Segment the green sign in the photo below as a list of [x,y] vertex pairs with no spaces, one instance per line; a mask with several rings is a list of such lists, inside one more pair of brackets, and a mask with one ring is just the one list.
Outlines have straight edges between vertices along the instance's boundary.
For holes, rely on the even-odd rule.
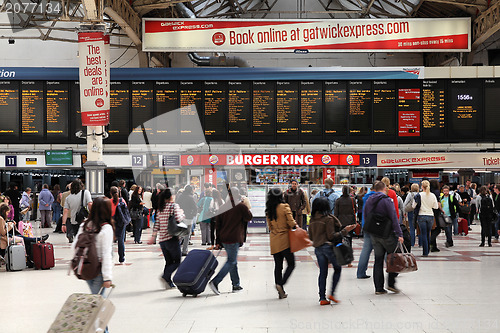
[[72,150],[49,150],[45,151],[45,162],[46,166],[72,166],[73,164],[73,154]]

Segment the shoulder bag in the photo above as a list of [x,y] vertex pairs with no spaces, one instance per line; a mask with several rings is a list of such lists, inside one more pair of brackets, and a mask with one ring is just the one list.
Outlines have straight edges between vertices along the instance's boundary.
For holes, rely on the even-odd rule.
[[80,224],[88,217],[89,213],[87,209],[84,204],[84,198],[85,190],[82,190],[81,199],[81,205],[77,213],[75,218],[77,223]]
[[293,253],[301,250],[310,246],[312,246],[312,241],[309,239],[307,231],[299,227],[295,228],[297,229],[293,229],[289,230],[289,235],[290,251]]
[[386,259],[386,263],[387,269],[385,270],[389,273],[404,273],[416,271],[418,270],[417,264],[415,256],[411,253],[409,253],[405,246],[398,242],[396,248],[393,253],[388,254]]
[[342,242],[338,243],[338,244],[333,246],[333,251],[336,258],[337,264],[342,265],[347,265],[351,263],[354,259],[352,247],[349,244],[347,240],[343,236]]
[[172,214],[169,217],[167,228],[167,231],[170,236],[177,237],[182,237],[188,234],[189,232],[188,228],[186,224],[182,222],[177,222],[175,216],[175,206],[172,210]]

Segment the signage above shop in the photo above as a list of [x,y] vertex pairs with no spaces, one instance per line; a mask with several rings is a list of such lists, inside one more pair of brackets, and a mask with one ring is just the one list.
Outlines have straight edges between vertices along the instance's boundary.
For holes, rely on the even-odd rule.
[[190,52],[194,50],[201,52],[292,52],[296,53],[325,52],[440,52],[446,51],[469,52],[471,48],[470,34],[471,18],[407,19],[368,19],[290,20],[214,19],[165,19],[143,18],[143,52]]
[[482,152],[480,153],[439,153],[417,154],[377,154],[377,167],[382,168],[451,168],[455,169],[464,168],[493,168],[500,169],[500,153],[492,153]]

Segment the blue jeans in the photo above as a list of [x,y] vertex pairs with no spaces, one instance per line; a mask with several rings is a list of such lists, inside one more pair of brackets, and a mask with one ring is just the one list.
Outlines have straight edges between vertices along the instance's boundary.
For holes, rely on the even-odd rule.
[[172,282],[171,276],[173,272],[177,269],[180,264],[181,260],[181,250],[178,237],[174,237],[169,240],[164,241],[159,243],[165,260],[165,264],[164,271],[162,277],[167,283],[171,284]]
[[117,239],[118,248],[119,262],[121,263],[125,261],[125,245],[124,247],[125,236],[126,232],[125,231],[126,227],[125,225],[121,227],[116,226],[115,231],[115,235]]
[[142,231],[143,217],[140,218],[135,220],[132,220],[133,226],[133,232],[134,240],[135,242],[139,242],[141,241]]
[[231,243],[233,244],[222,243],[223,246],[227,254],[227,260],[224,265],[216,276],[213,281],[217,286],[229,272],[233,287],[236,287],[240,285],[240,280],[238,272],[237,263],[237,257],[239,249],[239,243]]
[[430,235],[433,223],[434,223],[434,218],[433,216],[429,216],[421,215],[423,216],[418,216],[418,220],[417,220],[421,231],[420,236],[421,244],[423,248],[423,255],[426,256],[429,254],[429,247]]
[[[410,228],[410,234],[411,246],[415,246],[416,238],[416,231],[414,217],[414,212],[412,211],[407,213],[408,215],[408,221]],[[419,241],[419,245],[420,243],[420,236],[417,236]]]
[[61,215],[62,208],[60,204],[58,202],[54,202],[52,205],[53,214],[52,217],[53,217],[52,220],[53,222],[57,222],[59,219]]
[[326,300],[326,282],[328,274],[328,265],[330,261],[334,269],[334,274],[332,280],[331,291],[330,295],[334,295],[336,287],[339,281],[341,274],[342,267],[338,265],[333,251],[332,245],[324,244],[314,249],[317,259],[320,272],[318,279],[319,294],[320,300]]
[[364,234],[363,239],[364,241],[362,250],[360,256],[357,271],[357,277],[360,278],[366,276],[366,273],[370,256],[373,249],[371,238],[370,234],[365,231],[364,230]]
[[[95,279],[89,280],[86,281],[90,289],[92,294],[99,294],[103,296],[106,290],[106,288],[102,288],[103,282],[103,278],[102,274],[99,274]],[[107,326],[104,332],[104,333],[108,333],[108,329]]]
[[452,226],[453,230],[453,234],[456,235],[458,235],[458,212],[457,215],[453,220]]

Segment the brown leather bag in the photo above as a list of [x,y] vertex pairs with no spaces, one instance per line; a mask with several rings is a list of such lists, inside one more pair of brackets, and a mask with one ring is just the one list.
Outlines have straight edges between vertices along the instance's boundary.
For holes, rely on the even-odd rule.
[[[416,271],[418,270],[417,264],[415,256],[411,253],[409,253],[405,246],[399,242],[394,252],[387,255],[386,263],[387,267],[386,271],[389,273],[404,273]],[[399,250],[401,252],[396,252]]]
[[310,246],[312,246],[312,241],[309,239],[307,231],[299,227],[295,229],[289,230],[289,235],[290,249],[291,253],[299,251]]

